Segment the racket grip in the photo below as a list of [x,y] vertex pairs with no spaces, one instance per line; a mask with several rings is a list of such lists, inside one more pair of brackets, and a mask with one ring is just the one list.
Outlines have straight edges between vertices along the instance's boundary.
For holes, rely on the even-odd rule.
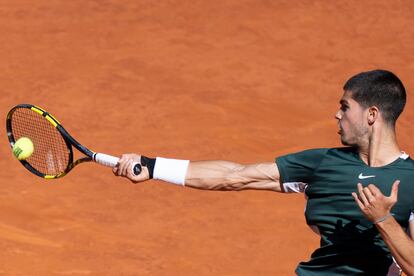
[[119,158],[109,155],[101,153],[95,153],[93,157],[94,161],[102,165],[110,167],[115,167],[117,164],[119,160]]
[[[114,167],[118,164],[119,158],[109,155],[102,153],[95,153],[93,157],[94,161],[102,165],[110,167]],[[138,175],[141,173],[142,169],[141,165],[139,163],[135,163],[131,166],[133,166],[133,173],[134,175]]]

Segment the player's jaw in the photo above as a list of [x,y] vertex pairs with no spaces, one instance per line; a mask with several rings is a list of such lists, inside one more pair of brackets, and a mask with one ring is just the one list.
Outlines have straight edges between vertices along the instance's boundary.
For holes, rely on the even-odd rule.
[[353,139],[350,139],[352,135],[351,136],[348,130],[347,132],[347,128],[342,127],[341,123],[342,122],[338,121],[339,130],[338,131],[339,136],[340,134],[341,143],[344,145],[350,145],[350,141],[351,143]]
[[352,133],[350,133],[342,129],[340,129],[338,133],[340,134],[341,142],[343,145],[348,146],[356,146],[357,144],[357,143],[355,135],[352,135]]
[[339,129],[338,134],[340,135],[341,141],[342,144],[348,146],[356,146],[358,147],[362,145],[366,139],[367,136],[369,132],[370,131],[359,122],[356,122],[352,123],[348,121],[341,121],[343,122],[339,122]]

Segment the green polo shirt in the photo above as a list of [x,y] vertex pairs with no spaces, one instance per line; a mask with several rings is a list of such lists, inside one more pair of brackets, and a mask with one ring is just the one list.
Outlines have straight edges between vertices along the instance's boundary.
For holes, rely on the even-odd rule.
[[365,187],[369,184],[374,184],[386,195],[390,194],[392,185],[395,180],[400,180],[398,201],[392,210],[396,219],[403,228],[407,228],[410,215],[414,208],[414,161],[405,154],[393,162],[383,167],[370,167],[361,160],[356,149],[345,147],[346,148],[314,149],[279,157],[275,160],[279,170],[282,189],[286,192],[292,191],[297,192],[304,191],[307,198],[307,204],[305,213],[307,224],[321,235],[320,248],[313,252],[309,261],[300,263],[295,271],[299,275],[387,275],[393,261],[390,252],[381,237],[375,226],[365,218],[350,193],[357,191],[357,183],[362,183]]

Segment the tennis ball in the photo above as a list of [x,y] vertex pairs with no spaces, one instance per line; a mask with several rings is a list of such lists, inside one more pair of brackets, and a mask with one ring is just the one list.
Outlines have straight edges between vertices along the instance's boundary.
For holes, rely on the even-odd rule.
[[33,154],[34,150],[34,146],[32,142],[29,138],[25,137],[20,137],[15,143],[13,147],[13,153],[16,157],[16,158],[20,160],[24,160],[28,158]]

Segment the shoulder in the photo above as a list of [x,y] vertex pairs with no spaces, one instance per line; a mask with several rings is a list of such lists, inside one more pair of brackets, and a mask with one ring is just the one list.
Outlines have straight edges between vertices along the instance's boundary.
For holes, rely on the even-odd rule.
[[404,152],[403,152],[401,156],[400,157],[400,162],[396,162],[399,167],[402,167],[400,166],[410,169],[414,169],[414,161],[410,156],[410,155]]
[[352,147],[339,147],[335,148],[331,148],[326,151],[330,154],[335,154],[343,156],[358,156],[358,151],[356,148]]
[[331,149],[329,148],[315,148],[313,149],[308,149],[300,151],[287,154],[282,156],[282,157],[297,156],[311,156],[324,155]]
[[414,160],[408,155],[406,155],[406,158],[403,158],[406,163],[412,166],[414,166]]
[[313,169],[317,168],[322,161],[326,156],[330,149],[328,148],[317,148],[315,149],[310,149],[302,151],[281,156],[277,157],[275,161],[279,169],[286,168],[296,169],[300,168],[305,169]]
[[356,149],[351,147],[339,147],[337,148],[319,148],[309,149],[285,155],[283,157],[295,156],[308,157],[318,157],[330,155],[330,156],[343,157],[349,157],[354,158],[358,156],[358,153]]

